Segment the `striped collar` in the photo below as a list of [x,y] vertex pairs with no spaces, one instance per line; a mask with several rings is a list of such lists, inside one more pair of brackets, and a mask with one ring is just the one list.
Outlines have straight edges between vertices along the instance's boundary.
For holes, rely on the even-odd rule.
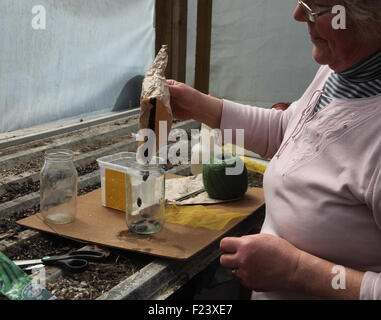
[[381,79],[381,51],[378,52],[365,60],[346,70],[337,74],[342,77],[349,82],[358,83],[373,81],[377,79]]
[[381,52],[378,52],[360,63],[342,72],[332,72],[325,83],[322,94],[315,107],[315,112],[318,112],[327,106],[333,98],[344,98],[348,99],[372,97],[381,93]]

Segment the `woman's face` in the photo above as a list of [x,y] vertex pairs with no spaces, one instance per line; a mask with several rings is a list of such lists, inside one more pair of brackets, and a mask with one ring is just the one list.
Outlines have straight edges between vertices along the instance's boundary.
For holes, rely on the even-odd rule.
[[[310,22],[307,14],[302,6],[298,5],[294,12],[294,18],[295,20],[307,23],[311,40],[314,45],[313,52],[313,57],[320,65],[329,65],[330,68],[338,72],[343,71],[362,61],[381,48],[376,48],[375,43],[366,43],[362,42],[354,31],[353,24],[346,14],[346,29],[335,29],[332,24],[332,20],[336,15],[329,12],[316,18],[315,22]],[[330,9],[333,5],[339,4],[338,1],[330,0],[316,0],[314,1],[306,1],[308,5],[312,3],[319,7],[323,7],[319,11],[326,9]]]

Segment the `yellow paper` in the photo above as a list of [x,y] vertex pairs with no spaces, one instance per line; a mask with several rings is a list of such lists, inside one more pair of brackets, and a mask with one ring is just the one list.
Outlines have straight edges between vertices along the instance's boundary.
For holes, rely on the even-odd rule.
[[231,212],[221,209],[208,209],[204,206],[200,205],[188,206],[178,206],[174,204],[166,207],[165,216],[165,220],[169,223],[185,225],[190,226],[195,228],[202,227],[212,230],[222,230],[232,219],[246,216],[250,214],[250,212],[247,213]]
[[252,172],[258,173],[263,175],[264,174],[267,167],[267,165],[253,160],[247,157],[243,156],[239,157],[243,160],[246,166],[247,170],[248,170]]
[[[264,175],[265,171],[266,171],[267,165],[260,162],[256,161],[249,157],[245,156],[247,153],[251,152],[244,149],[244,155],[240,157],[244,162],[246,167],[249,171]],[[231,144],[227,144],[223,146],[223,152],[231,151],[229,152],[233,153],[231,154],[236,156],[236,146]]]
[[106,168],[105,171],[105,202],[106,206],[114,209],[126,212],[126,184],[127,178],[125,173],[118,171]]

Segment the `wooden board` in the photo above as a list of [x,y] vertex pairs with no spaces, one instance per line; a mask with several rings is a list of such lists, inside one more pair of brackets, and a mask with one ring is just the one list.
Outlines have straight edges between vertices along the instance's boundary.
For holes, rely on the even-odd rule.
[[[195,228],[174,224],[166,223],[161,231],[155,234],[149,235],[140,235],[130,232],[126,225],[124,213],[116,210],[101,206],[101,189],[97,189],[78,198],[77,213],[75,220],[71,223],[60,225],[48,224],[43,221],[39,213],[18,221],[17,223],[26,227],[59,235],[65,237],[73,239],[115,248],[139,252],[162,257],[177,259],[187,259],[195,254],[223,235],[247,217],[236,218],[229,222],[227,226],[221,231],[215,231],[204,228]],[[215,205],[208,205],[208,208],[221,208],[232,211],[239,212],[254,212],[264,204],[264,199],[263,190],[259,188],[249,188],[248,191],[241,200]]]

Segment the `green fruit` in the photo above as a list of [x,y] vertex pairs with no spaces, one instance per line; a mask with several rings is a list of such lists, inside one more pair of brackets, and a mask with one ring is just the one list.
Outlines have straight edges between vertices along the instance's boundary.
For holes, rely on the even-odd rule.
[[[228,155],[222,155],[222,154],[212,158],[205,164],[203,164],[203,181],[204,187],[210,198],[221,200],[233,200],[241,197],[246,193],[248,186],[248,178],[247,169],[242,159]],[[232,168],[229,170],[237,171],[236,168],[244,168],[239,172],[233,172],[236,174],[228,174],[227,168]]]

